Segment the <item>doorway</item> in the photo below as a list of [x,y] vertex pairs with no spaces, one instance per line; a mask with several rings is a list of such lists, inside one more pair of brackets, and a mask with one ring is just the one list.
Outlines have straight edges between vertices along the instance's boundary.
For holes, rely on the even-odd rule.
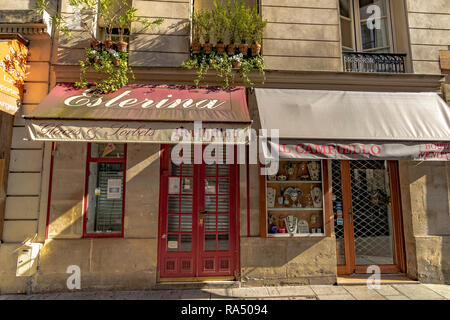
[[191,281],[204,280],[233,280],[239,275],[239,223],[237,215],[239,204],[239,192],[238,169],[236,162],[236,150],[233,146],[233,164],[227,164],[225,153],[216,157],[213,150],[211,153],[214,158],[213,163],[202,158],[201,164],[194,164],[193,154],[194,148],[183,149],[184,157],[191,157],[190,164],[182,163],[178,165],[171,161],[172,146],[162,145],[159,219],[158,268],[160,281],[181,280]]
[[368,267],[375,266],[379,267],[381,273],[394,273],[405,272],[406,267],[398,180],[398,170],[397,163],[393,161],[371,161],[367,160],[355,161],[344,161],[332,160],[332,194],[338,268],[338,275],[348,275],[356,273],[373,273]]

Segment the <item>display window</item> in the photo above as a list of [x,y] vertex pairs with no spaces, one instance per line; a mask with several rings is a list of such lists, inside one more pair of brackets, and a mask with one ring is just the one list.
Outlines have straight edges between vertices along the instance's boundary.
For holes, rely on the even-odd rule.
[[263,181],[265,197],[264,211],[261,224],[265,227],[263,231],[263,236],[270,237],[322,237],[326,236],[325,194],[327,194],[328,186],[327,161],[300,161],[299,160],[280,160],[277,174],[269,176],[265,176]]
[[93,143],[88,145],[86,173],[86,185],[84,209],[84,237],[118,237],[123,236],[124,202],[125,189],[126,159],[126,144],[104,143]]

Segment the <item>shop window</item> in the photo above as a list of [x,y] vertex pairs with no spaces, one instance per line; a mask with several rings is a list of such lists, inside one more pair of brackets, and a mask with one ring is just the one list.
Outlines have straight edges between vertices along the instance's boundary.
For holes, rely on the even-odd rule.
[[266,229],[264,234],[268,237],[304,237],[325,236],[324,205],[324,179],[328,179],[323,175],[325,162],[319,161],[305,161],[285,160],[281,159],[278,172],[274,175],[265,177],[265,193],[266,197],[265,220]]
[[126,160],[126,144],[104,143],[93,143],[88,145],[86,181],[85,207],[84,236],[123,236],[123,231],[124,204],[125,186]]
[[339,0],[340,10],[340,20],[341,30],[342,48],[344,52],[351,52],[355,51],[369,53],[389,53],[393,52],[392,18],[391,13],[390,0]]

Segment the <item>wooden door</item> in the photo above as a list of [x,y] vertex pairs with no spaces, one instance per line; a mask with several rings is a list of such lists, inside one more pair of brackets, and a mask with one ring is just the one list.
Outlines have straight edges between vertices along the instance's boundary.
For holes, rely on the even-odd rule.
[[338,274],[345,275],[356,273],[368,273],[368,267],[374,265],[379,267],[382,273],[388,273],[405,272],[405,259],[398,180],[397,162],[387,161],[363,161],[333,161],[332,165],[333,207],[335,218],[335,229],[337,248]]
[[161,158],[161,186],[160,193],[158,269],[161,279],[182,278],[189,280],[209,278],[220,279],[234,279],[239,269],[239,243],[237,210],[238,206],[239,187],[236,160],[234,164],[216,163],[207,163],[203,160],[201,164],[194,164],[193,158],[190,164],[175,165],[170,159],[171,147],[163,145],[163,154]]

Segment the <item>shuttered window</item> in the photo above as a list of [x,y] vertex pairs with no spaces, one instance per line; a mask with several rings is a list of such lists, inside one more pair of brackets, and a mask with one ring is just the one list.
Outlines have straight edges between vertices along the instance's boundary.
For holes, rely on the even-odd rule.
[[123,236],[123,230],[124,200],[126,157],[126,145],[122,144],[104,143],[106,144],[89,144],[88,149],[86,181],[85,209],[84,230],[84,235],[88,237],[95,236]]

